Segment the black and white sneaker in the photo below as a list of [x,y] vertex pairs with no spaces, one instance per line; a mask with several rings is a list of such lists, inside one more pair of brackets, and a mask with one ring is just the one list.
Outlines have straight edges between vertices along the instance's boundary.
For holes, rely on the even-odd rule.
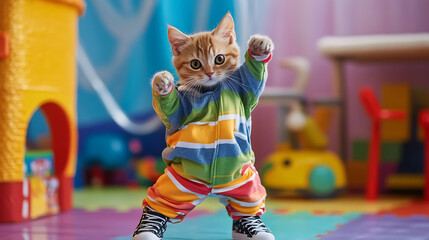
[[247,217],[243,217],[237,220],[233,220],[233,230],[232,235],[234,240],[249,240],[247,239],[256,240],[275,240],[274,236],[269,229],[262,221],[259,216],[249,216]]
[[142,215],[140,221],[133,235],[132,240],[162,240],[164,232],[166,231],[168,218],[160,213],[149,207],[144,207]]

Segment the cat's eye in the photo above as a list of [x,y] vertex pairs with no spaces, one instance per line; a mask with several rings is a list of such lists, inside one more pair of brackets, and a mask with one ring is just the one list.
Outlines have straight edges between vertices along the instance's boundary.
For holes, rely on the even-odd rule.
[[191,60],[190,64],[191,68],[196,69],[202,68],[200,67],[202,66],[200,61],[196,59],[192,59],[194,60]]
[[221,54],[220,54],[216,56],[215,59],[215,64],[219,65],[224,63],[225,61],[225,56]]

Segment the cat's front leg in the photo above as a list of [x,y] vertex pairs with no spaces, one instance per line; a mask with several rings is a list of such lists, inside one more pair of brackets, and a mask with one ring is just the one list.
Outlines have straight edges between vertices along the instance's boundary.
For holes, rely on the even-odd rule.
[[274,45],[272,41],[269,37],[261,35],[253,35],[250,39],[248,43],[248,45],[250,52],[253,56],[261,56],[268,55],[272,53],[274,49]]
[[162,71],[157,73],[156,73],[152,80],[152,87],[158,94],[162,95],[166,95],[171,92],[171,91],[174,87],[174,79],[172,74],[167,71]]

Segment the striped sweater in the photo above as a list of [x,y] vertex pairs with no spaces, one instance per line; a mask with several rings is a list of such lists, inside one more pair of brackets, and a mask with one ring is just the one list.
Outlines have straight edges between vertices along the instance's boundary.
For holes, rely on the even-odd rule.
[[245,57],[245,62],[234,72],[230,78],[224,80],[230,83],[220,85],[212,91],[206,92],[197,96],[190,97],[182,91],[180,92],[174,87],[170,93],[162,96],[153,90],[153,107],[167,128],[167,146],[162,154],[164,161],[183,177],[190,179],[197,179],[214,186],[228,183],[241,177],[244,167],[249,164],[253,164],[255,159],[251,146],[250,136],[251,132],[251,112],[255,107],[264,88],[267,77],[267,64],[271,58],[271,55],[263,57],[254,57],[247,51]]

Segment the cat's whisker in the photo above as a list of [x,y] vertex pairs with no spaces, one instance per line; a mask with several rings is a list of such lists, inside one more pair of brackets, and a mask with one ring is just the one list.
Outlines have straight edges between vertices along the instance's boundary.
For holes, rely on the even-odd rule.
[[227,76],[229,77],[226,77],[224,81],[230,81],[234,83],[240,87],[245,91],[247,92],[248,90],[247,91],[246,86],[249,87],[240,81],[238,80],[240,79],[235,79],[235,78],[231,76]]
[[239,87],[243,88],[243,90],[247,92],[250,87],[251,86],[242,82],[237,79],[231,78],[228,79],[233,82],[239,86]]
[[[238,93],[238,89],[236,89],[237,86],[242,88],[246,94],[247,95],[249,95],[250,94],[246,87],[251,87],[249,86],[244,84],[243,82],[239,81],[239,78],[237,78],[231,75],[231,76],[226,77],[224,80],[225,83],[228,83],[233,86],[233,87]],[[232,82],[229,82],[230,81]]]
[[[199,94],[199,88],[201,87],[198,79],[185,79],[187,80],[177,82],[180,84],[181,90],[185,96],[187,96],[192,100],[194,100]],[[184,82],[183,84],[180,82]]]
[[228,88],[230,89],[234,92],[240,93],[239,92],[237,88],[237,86],[235,86],[232,82],[225,80],[224,82],[227,87]]

